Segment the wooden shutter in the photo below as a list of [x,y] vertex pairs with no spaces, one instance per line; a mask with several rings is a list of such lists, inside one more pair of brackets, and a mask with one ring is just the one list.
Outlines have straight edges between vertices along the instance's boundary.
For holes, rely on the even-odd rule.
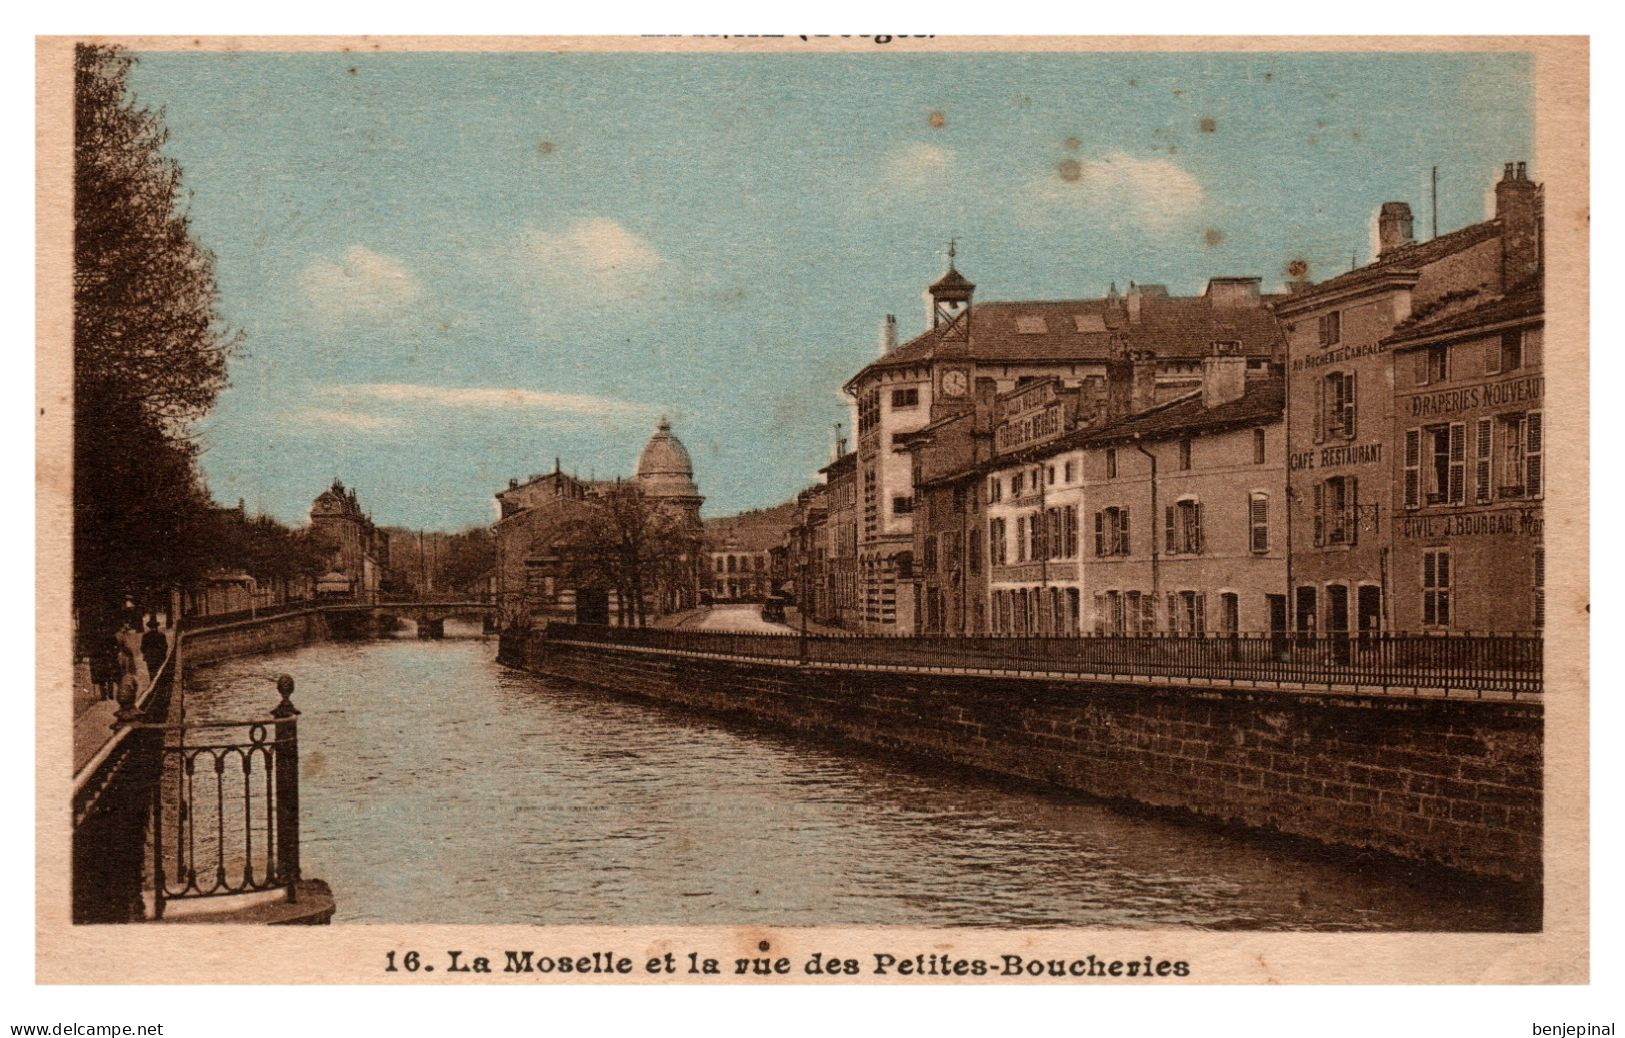
[[1320,546],[1324,545],[1325,522],[1324,506],[1325,502],[1325,484],[1322,482],[1314,484],[1313,507],[1313,545]]
[[1449,481],[1447,501],[1452,504],[1461,504],[1465,502],[1465,464],[1466,452],[1464,423],[1452,423],[1449,427]]
[[1095,528],[1095,554],[1097,557],[1105,555],[1105,546],[1103,530],[1104,514],[1102,511],[1097,511],[1094,516]]
[[1344,437],[1351,440],[1356,438],[1357,432],[1357,378],[1355,373],[1351,372],[1344,376],[1344,404],[1345,412],[1343,426]]
[[1314,412],[1314,442],[1319,443],[1323,441],[1325,437],[1326,400],[1326,388],[1327,380],[1324,376],[1316,380],[1316,392]]
[[1193,552],[1200,553],[1203,549],[1203,535],[1201,503],[1197,501],[1191,503],[1192,529],[1192,542],[1189,549]]
[[1420,507],[1420,447],[1421,431],[1417,429],[1408,429],[1405,437],[1404,478],[1404,504],[1407,509],[1414,509]]
[[1178,613],[1178,597],[1175,593],[1171,592],[1166,595],[1167,611],[1167,633],[1172,634],[1178,634],[1180,629]]
[[1165,553],[1170,554],[1176,554],[1175,527],[1175,509],[1173,505],[1165,506]]
[[1268,496],[1256,493],[1249,496],[1250,549],[1255,552],[1264,552],[1268,550]]
[[1526,461],[1525,492],[1527,497],[1541,497],[1543,492],[1543,465],[1542,456],[1543,434],[1541,412],[1530,412],[1526,417],[1527,426],[1525,436]]
[[1347,533],[1346,543],[1353,545],[1357,542],[1359,529],[1358,479],[1354,477],[1345,477],[1344,481],[1347,512],[1345,518]]
[[1205,635],[1205,592],[1198,592],[1194,594],[1193,607],[1193,620],[1191,634],[1199,636]]
[[1474,498],[1476,502],[1483,503],[1491,501],[1492,492],[1491,483],[1492,435],[1493,419],[1480,417],[1477,421],[1475,440],[1474,469]]
[[1425,349],[1420,349],[1414,355],[1414,383],[1419,386],[1429,384],[1429,352]]
[[1485,345],[1484,367],[1486,375],[1494,375],[1500,373],[1501,369],[1502,343],[1499,339],[1488,341]]
[[1117,516],[1117,549],[1119,554],[1126,555],[1130,554],[1130,537],[1129,512],[1128,508],[1121,508]]

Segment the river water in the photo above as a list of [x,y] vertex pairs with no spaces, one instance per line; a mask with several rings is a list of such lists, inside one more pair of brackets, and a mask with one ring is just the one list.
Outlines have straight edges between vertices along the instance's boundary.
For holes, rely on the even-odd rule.
[[333,886],[338,922],[651,925],[666,924],[1181,927],[1288,930],[1507,930],[1539,925],[1529,909],[1492,890],[1394,867],[1358,867],[1290,844],[1125,812],[1102,804],[716,723],[682,712],[512,671],[496,665],[494,640],[452,638],[326,644],[201,668],[188,674],[187,712],[196,719],[260,716],[277,701],[270,677],[284,671],[296,677],[300,723],[303,870]]

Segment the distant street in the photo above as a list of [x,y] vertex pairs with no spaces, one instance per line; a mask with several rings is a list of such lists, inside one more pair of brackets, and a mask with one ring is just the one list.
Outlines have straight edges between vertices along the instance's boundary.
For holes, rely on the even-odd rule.
[[794,631],[788,624],[764,621],[761,616],[761,604],[738,604],[711,607],[693,622],[683,626],[700,630],[762,632],[768,633]]

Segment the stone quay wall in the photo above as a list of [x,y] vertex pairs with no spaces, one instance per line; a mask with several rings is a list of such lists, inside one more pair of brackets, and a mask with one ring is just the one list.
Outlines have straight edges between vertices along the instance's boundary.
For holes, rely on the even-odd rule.
[[928,673],[879,672],[701,658],[629,648],[550,641],[541,633],[503,643],[501,661],[539,674],[738,720],[1194,816],[1202,820],[1287,835],[1336,848],[1379,854],[1522,884],[1539,883],[1542,863],[1542,709],[1539,703],[1311,694],[1215,687],[1159,687]]
[[183,632],[181,638],[181,658],[183,667],[211,663],[238,656],[271,652],[295,648],[329,639],[331,633],[327,616],[319,607],[307,610]]

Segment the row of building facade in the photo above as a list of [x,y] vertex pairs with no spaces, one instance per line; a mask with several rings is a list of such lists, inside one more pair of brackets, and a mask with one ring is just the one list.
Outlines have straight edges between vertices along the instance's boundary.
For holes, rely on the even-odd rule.
[[1319,283],[1292,281],[1281,294],[1263,294],[1259,278],[1213,277],[1202,296],[1177,297],[1152,284],[1088,300],[975,303],[973,285],[953,267],[931,287],[931,327],[899,345],[890,318],[882,354],[845,384],[856,414],[856,449],[839,448],[820,485],[801,493],[779,566],[817,622],[866,632],[977,634],[1353,634],[1383,631],[1528,632],[1544,626],[1542,197],[1519,162],[1496,183],[1493,219],[1417,242],[1408,205],[1383,204],[1373,262]]

